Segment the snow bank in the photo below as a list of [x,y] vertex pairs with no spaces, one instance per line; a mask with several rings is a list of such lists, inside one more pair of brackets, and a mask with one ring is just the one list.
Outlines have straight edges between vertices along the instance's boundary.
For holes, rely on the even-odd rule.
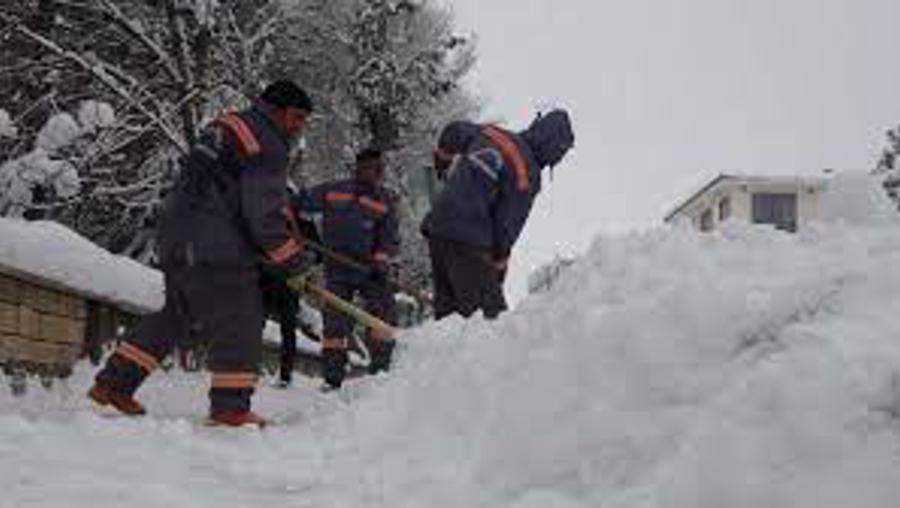
[[87,411],[83,395],[91,373],[83,368],[66,387],[17,400],[0,394],[0,487],[11,506],[181,506],[188,507],[269,506],[432,508],[544,507],[791,508],[893,508],[900,493],[900,303],[900,229],[884,220],[824,223],[794,236],[767,228],[733,227],[708,236],[672,230],[597,239],[587,255],[564,272],[549,291],[535,295],[495,322],[451,318],[405,335],[396,367],[389,376],[353,381],[341,396],[318,394],[311,383],[281,393],[263,385],[257,407],[286,423],[260,434],[218,432],[191,424],[190,415],[203,413],[205,383],[201,376],[155,376],[139,394],[155,416],[140,420],[103,421]]
[[30,274],[56,284],[102,300],[117,303],[136,311],[143,312],[160,308],[163,302],[163,284],[161,274],[132,260],[111,254],[62,225],[52,222],[28,222],[18,219],[0,218],[0,270]]

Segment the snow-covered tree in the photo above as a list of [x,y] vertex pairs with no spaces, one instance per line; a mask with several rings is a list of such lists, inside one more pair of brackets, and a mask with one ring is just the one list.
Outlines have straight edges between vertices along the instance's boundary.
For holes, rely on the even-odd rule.
[[30,151],[35,135],[48,118],[73,112],[88,97],[112,106],[117,121],[84,150],[75,166],[83,184],[77,196],[49,212],[49,217],[65,222],[109,249],[145,259],[152,253],[154,220],[159,202],[173,176],[176,158],[184,151],[204,124],[224,107],[238,105],[246,96],[257,92],[264,81],[263,71],[279,17],[279,1],[195,0],[74,0],[70,1],[35,0],[0,5],[0,60],[0,105],[16,118],[21,131],[16,143],[0,142],[0,160],[17,159]]
[[[115,115],[110,105],[90,100],[81,104],[77,119],[69,113],[60,113],[50,118],[37,134],[30,152],[0,165],[0,213],[7,216],[45,216],[47,211],[76,196],[81,189],[81,180],[77,169],[80,157],[90,157],[97,138],[115,123]],[[11,137],[16,134],[14,130],[0,126],[0,132],[5,132]]]
[[892,129],[887,132],[888,145],[883,151],[874,171],[877,174],[883,175],[883,180],[884,186],[889,195],[898,205],[898,209],[900,209],[900,159],[900,126],[899,126]]
[[5,138],[12,139],[18,136],[18,131],[13,122],[11,117],[7,111],[0,109],[0,139]]
[[384,0],[303,0],[293,2],[286,13],[290,20],[280,38],[273,63],[282,72],[310,86],[316,98],[318,114],[309,134],[309,149],[296,178],[309,184],[349,173],[354,152],[363,146],[377,146],[388,153],[388,184],[396,189],[400,198],[403,278],[405,283],[422,287],[428,280],[427,251],[418,229],[419,222],[430,203],[408,183],[421,175],[431,159],[431,149],[438,130],[450,120],[474,116],[478,110],[478,102],[459,84],[474,62],[474,42],[455,33],[449,10],[432,1]]
[[115,122],[87,142],[72,145],[84,153],[69,156],[81,184],[77,193],[47,208],[47,216],[64,222],[110,250],[146,260],[153,247],[153,232],[159,202],[177,170],[177,159],[206,122],[227,107],[242,106],[270,80],[290,77],[309,89],[315,99],[317,113],[307,134],[309,148],[293,176],[306,185],[349,173],[355,151],[365,146],[377,146],[388,152],[389,184],[398,191],[404,223],[404,263],[421,283],[428,269],[417,225],[427,205],[408,186],[408,175],[421,175],[430,158],[430,148],[439,127],[451,119],[474,114],[478,103],[458,85],[474,61],[474,43],[455,33],[450,12],[433,0],[27,0],[0,6],[0,105],[19,129],[16,137],[0,137],[0,160],[18,160],[31,152],[41,128],[49,118],[65,114],[77,118],[79,105],[88,99],[112,106]]

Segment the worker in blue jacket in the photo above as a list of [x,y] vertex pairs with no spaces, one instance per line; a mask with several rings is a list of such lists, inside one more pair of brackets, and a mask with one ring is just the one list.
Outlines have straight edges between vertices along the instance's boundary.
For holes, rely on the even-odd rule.
[[175,185],[166,198],[158,234],[160,261],[165,283],[165,302],[163,310],[147,316],[117,348],[99,373],[88,395],[96,403],[129,415],[145,414],[145,409],[132,395],[178,342],[185,342],[190,334],[198,335],[210,343],[209,367],[211,374],[209,421],[228,426],[264,425],[266,420],[251,410],[251,398],[257,382],[262,343],[263,299],[259,283],[259,265],[286,275],[307,265],[308,253],[288,229],[284,213],[289,201],[285,188],[290,149],[300,139],[313,105],[307,93],[291,81],[278,81],[268,86],[248,110],[222,115],[208,127],[182,160]]
[[[385,164],[382,152],[368,147],[357,154],[354,175],[350,178],[327,182],[298,193],[297,203],[303,212],[322,213],[322,236],[326,247],[340,256],[353,260],[353,265],[343,262],[335,256],[324,256],[327,289],[344,300],[351,301],[358,294],[365,302],[365,309],[390,324],[396,322],[394,294],[388,282],[388,270],[399,246],[399,236],[395,196],[383,185]],[[350,337],[354,323],[350,318],[332,309],[327,309],[324,316],[323,351],[323,377],[327,387],[339,389],[345,377]],[[367,340],[370,357],[369,370],[372,374],[389,369],[395,342],[392,337],[382,336],[378,331],[370,331]]]
[[441,131],[435,151],[435,168],[445,184],[433,203],[432,208],[422,223],[421,230],[428,240],[432,266],[435,317],[439,319],[455,312],[467,317],[480,309],[486,318],[494,318],[507,308],[502,288],[510,253],[526,222],[535,199],[541,188],[541,173],[543,168],[557,165],[574,144],[574,136],[568,113],[562,110],[555,110],[538,118],[525,130],[517,133],[495,126],[462,121],[452,122]]

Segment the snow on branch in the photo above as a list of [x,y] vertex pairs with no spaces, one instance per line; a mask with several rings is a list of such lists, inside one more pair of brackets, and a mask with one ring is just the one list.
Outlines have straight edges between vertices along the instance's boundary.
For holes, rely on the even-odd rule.
[[139,111],[159,127],[161,131],[170,142],[181,150],[186,151],[185,141],[159,116],[150,111],[147,107],[134,98],[130,92],[119,85],[105,69],[106,65],[101,61],[92,62],[80,54],[63,48],[54,42],[22,25],[17,23],[16,30],[22,34],[60,56],[73,62],[89,72],[111,91],[117,95]]
[[63,152],[80,138],[90,133],[90,129],[96,130],[96,125],[86,129],[68,113],[60,113],[51,117],[37,135],[32,151],[18,158],[6,162],[0,168],[0,208],[8,216],[21,216],[29,209],[36,205],[42,205],[51,199],[46,194],[52,191],[52,196],[57,200],[65,200],[73,197],[81,190],[81,182],[75,165],[64,156]]
[[17,129],[13,123],[11,118],[8,112],[0,108],[0,138],[6,137],[7,138],[15,138],[18,134]]
[[171,57],[150,37],[140,24],[128,18],[114,3],[109,0],[101,0],[101,4],[106,8],[109,15],[117,25],[123,28],[126,32],[130,34],[156,56],[158,60],[169,75],[176,82],[183,82],[183,78],[177,68]]

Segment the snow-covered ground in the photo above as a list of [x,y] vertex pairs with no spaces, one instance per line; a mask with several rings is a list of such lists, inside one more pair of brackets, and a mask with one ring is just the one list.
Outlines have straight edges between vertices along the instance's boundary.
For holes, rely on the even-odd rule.
[[256,399],[259,411],[277,417],[282,424],[260,432],[212,429],[196,424],[205,409],[205,381],[202,375],[156,374],[139,393],[152,415],[142,419],[104,419],[91,412],[83,396],[93,370],[83,364],[67,383],[16,399],[3,390],[0,399],[0,507],[236,507],[240,506],[441,508],[448,507],[574,508],[578,507],[753,508],[894,508],[900,495],[900,225],[886,213],[866,180],[848,177],[829,205],[868,210],[851,220],[814,225],[795,235],[734,225],[713,236],[666,230],[599,239],[548,291],[532,297],[495,322],[451,318],[407,333],[396,370],[389,376],[354,380],[343,394],[319,394],[313,381],[305,380],[284,392],[263,385]]

